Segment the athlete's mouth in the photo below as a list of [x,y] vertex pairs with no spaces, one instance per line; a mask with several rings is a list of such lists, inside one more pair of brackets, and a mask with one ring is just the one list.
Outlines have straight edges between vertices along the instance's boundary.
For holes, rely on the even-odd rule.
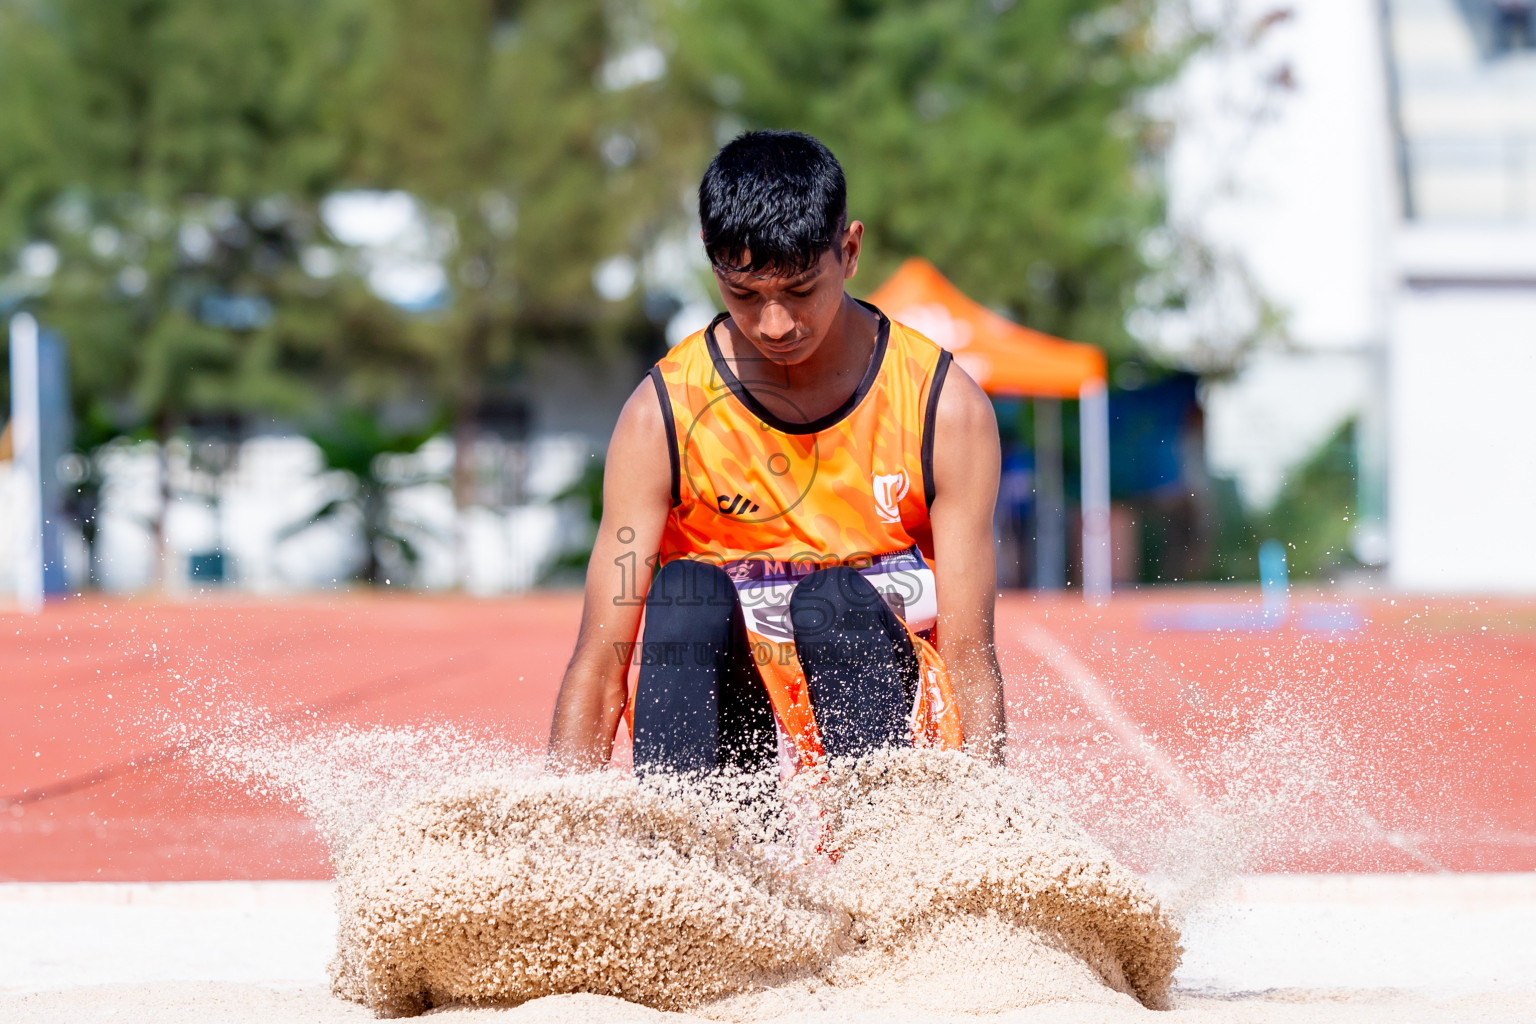
[[765,339],[759,340],[759,347],[768,352],[778,354],[786,354],[797,349],[801,346],[804,339],[798,337],[793,339],[776,341]]

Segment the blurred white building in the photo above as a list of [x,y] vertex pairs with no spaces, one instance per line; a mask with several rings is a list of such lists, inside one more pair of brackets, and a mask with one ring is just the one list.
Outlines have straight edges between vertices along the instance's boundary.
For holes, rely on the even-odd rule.
[[1180,134],[1168,167],[1171,217],[1249,269],[1257,289],[1283,312],[1282,344],[1263,347],[1233,380],[1211,387],[1207,396],[1208,448],[1214,469],[1236,476],[1246,501],[1261,508],[1276,497],[1284,477],[1348,418],[1357,418],[1361,481],[1355,555],[1368,564],[1385,564],[1393,586],[1423,591],[1536,591],[1536,420],[1529,411],[1536,376],[1536,27],[1536,18],[1520,0],[1211,0],[1206,14],[1227,17],[1232,41],[1198,58],[1175,93]]
[[1398,175],[1402,183],[1402,217],[1394,233],[1388,382],[1390,567],[1393,583],[1412,589],[1536,591],[1536,283],[1536,43],[1533,5],[1485,0],[1391,0],[1386,6]]

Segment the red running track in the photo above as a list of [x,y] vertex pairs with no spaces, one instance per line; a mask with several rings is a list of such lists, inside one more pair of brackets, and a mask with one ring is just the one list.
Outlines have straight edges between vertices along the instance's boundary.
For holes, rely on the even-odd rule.
[[[1536,688],[1536,602],[1374,598],[1353,601],[1360,629],[1316,634],[1290,626],[1265,631],[1197,633],[1156,628],[1168,607],[1257,601],[1250,590],[1166,590],[1119,596],[1106,609],[1087,608],[1075,597],[1004,596],[998,610],[999,647],[1010,699],[1010,755],[1134,863],[1176,831],[1251,834],[1245,869],[1258,870],[1510,871],[1536,869],[1536,777],[1531,758],[1536,721],[1529,692]],[[292,808],[201,775],[169,740],[179,726],[216,726],[232,706],[260,706],[296,723],[398,726],[442,721],[535,747],[541,744],[579,616],[579,599],[565,593],[496,600],[408,595],[350,594],[278,601],[226,597],[185,603],[85,598],[51,606],[36,619],[0,610],[0,719],[7,742],[0,752],[0,880],[151,880],[327,877],[327,851],[312,826]]]

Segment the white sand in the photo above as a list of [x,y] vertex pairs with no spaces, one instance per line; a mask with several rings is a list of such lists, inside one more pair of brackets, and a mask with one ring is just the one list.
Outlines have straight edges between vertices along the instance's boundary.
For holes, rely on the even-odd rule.
[[[986,1018],[994,1024],[1117,1021],[1373,1024],[1379,1022],[1536,1021],[1536,873],[1513,875],[1273,876],[1243,877],[1188,922],[1181,985],[1198,984],[1204,995],[1175,989],[1172,1013],[1156,1014],[1130,1007],[1048,1004]],[[369,1010],[329,995],[324,966],[335,946],[334,886],[327,882],[106,883],[0,884],[0,1021],[235,1024],[372,1020]],[[441,1010],[453,1019],[531,1022],[692,1020],[597,996],[559,996],[507,1010]],[[894,1015],[876,1010],[862,1014],[802,1012],[781,1020],[888,1021]],[[906,1019],[934,1024],[945,1017],[923,1013]]]
[[[1536,994],[1501,993],[1439,998],[1411,993],[1290,990],[1237,998],[1216,998],[1176,994],[1171,1012],[1150,1011],[1135,1005],[1111,1006],[1053,1003],[989,1016],[895,1015],[883,1009],[859,1013],[799,1011],[774,1020],[810,1024],[945,1024],[983,1020],[993,1024],[1119,1024],[1123,1022],[1182,1024],[1421,1024],[1527,1024],[1536,1018]],[[152,985],[112,985],[24,995],[0,1002],[0,1022],[55,1021],[82,1024],[284,1024],[369,1021],[376,1018],[364,1007],[332,997],[322,986],[288,991],[243,984],[181,982]],[[516,1022],[520,1024],[647,1024],[671,1021],[697,1024],[702,1018],[653,1010],[611,997],[588,995],[552,996],[509,1009],[446,1008],[427,1013],[457,1021]]]

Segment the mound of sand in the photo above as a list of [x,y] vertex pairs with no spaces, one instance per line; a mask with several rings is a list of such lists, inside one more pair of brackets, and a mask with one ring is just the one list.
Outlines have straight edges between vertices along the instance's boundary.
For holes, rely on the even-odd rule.
[[338,853],[340,936],[332,973],[336,993],[389,1015],[455,1002],[519,1003],[553,994],[582,992],[616,996],[659,1009],[687,1009],[716,1019],[749,1020],[802,1009],[882,1007],[984,1013],[1057,1000],[1163,1002],[1179,955],[1177,931],[1146,887],[1019,779],[958,754],[896,750],[832,768],[830,780],[795,799],[815,802],[837,861],[805,856],[796,846],[793,817],[763,811],[762,780],[733,780],[700,787],[606,774],[532,779],[490,774],[452,785],[378,820]]

